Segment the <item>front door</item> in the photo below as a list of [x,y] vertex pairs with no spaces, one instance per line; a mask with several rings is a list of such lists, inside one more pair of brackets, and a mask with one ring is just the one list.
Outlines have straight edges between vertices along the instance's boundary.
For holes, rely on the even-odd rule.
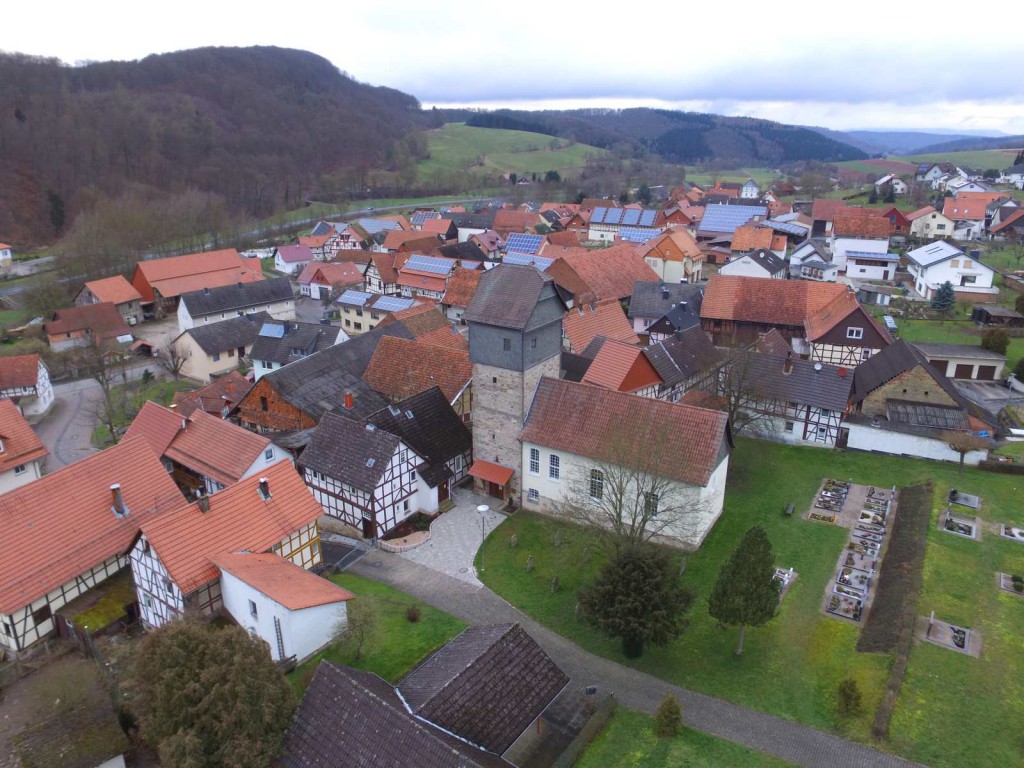
[[504,499],[504,486],[498,484],[493,482],[488,482],[488,492],[490,496],[496,498],[500,499]]
[[362,528],[364,539],[376,539],[376,528],[375,521],[370,517],[366,517],[364,516],[362,520]]
[[451,481],[449,480],[444,482],[438,486],[438,499],[439,503],[445,501],[450,498],[450,485]]

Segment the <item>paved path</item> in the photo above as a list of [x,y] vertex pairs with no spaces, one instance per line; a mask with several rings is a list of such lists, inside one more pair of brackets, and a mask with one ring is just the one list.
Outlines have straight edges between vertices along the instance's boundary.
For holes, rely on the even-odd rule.
[[479,587],[481,583],[477,578],[474,559],[483,539],[505,520],[505,515],[490,509],[482,514],[476,510],[479,505],[491,506],[494,499],[474,494],[468,490],[456,489],[452,495],[456,506],[436,519],[431,526],[431,539],[418,547],[401,554],[402,557]]
[[402,557],[378,551],[369,554],[350,569],[353,573],[386,583],[471,624],[519,622],[571,678],[571,684],[578,686],[596,685],[600,693],[613,692],[621,704],[629,708],[652,714],[666,694],[672,693],[681,701],[685,722],[693,728],[809,768],[908,768],[917,764],[782,718],[752,710],[682,688],[585,651],[569,640],[535,622],[485,587],[478,587]]

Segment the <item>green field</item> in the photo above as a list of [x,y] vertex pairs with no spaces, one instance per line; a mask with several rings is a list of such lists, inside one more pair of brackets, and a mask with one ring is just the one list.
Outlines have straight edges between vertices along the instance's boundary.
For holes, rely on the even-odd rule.
[[427,132],[429,157],[418,164],[418,171],[420,178],[429,178],[431,174],[462,170],[490,174],[499,174],[511,172],[544,174],[548,170],[566,171],[583,167],[588,156],[604,156],[608,151],[583,144],[572,144],[566,140],[529,132],[470,127],[460,123],[450,123],[441,128]]
[[[981,341],[981,330],[975,324],[968,320],[944,321],[897,318],[898,336],[910,342],[916,342],[979,345]],[[1007,351],[1007,372],[1012,371],[1020,359],[1024,357],[1024,337],[1011,338]]]
[[[953,464],[797,447],[739,439],[732,459],[724,513],[699,551],[689,557],[683,582],[698,593],[685,634],[666,649],[651,648],[636,662],[622,658],[619,642],[605,638],[575,618],[575,591],[595,575],[599,557],[582,566],[585,532],[545,518],[519,512],[489,536],[483,552],[487,565],[482,580],[513,604],[589,650],[692,689],[867,742],[871,723],[888,675],[891,656],[855,652],[858,627],[821,614],[822,598],[847,535],[844,529],[781,515],[787,502],[806,510],[823,477],[838,477],[876,486],[905,485],[931,478],[940,496],[953,487],[984,496],[986,518],[1024,524],[1018,477],[983,473],[969,468],[959,477]],[[935,766],[1019,766],[1022,750],[1017,724],[1024,713],[1024,600],[995,592],[994,570],[1024,574],[1024,546],[986,533],[983,542],[966,541],[933,529],[929,536],[920,614],[935,609],[941,617],[981,631],[985,645],[980,660],[929,646],[915,645],[892,725],[890,749]],[[745,530],[755,524],[764,526],[772,542],[779,567],[794,567],[800,575],[784,600],[778,617],[762,628],[748,629],[743,657],[733,656],[737,630],[720,628],[707,612],[707,596],[721,566]],[[837,684],[847,676],[856,679],[864,697],[865,713],[848,721],[839,717],[836,707]],[[556,573],[562,587],[553,594],[549,586]],[[562,526],[561,547],[554,547],[554,531]],[[536,568],[526,574],[525,561],[532,554]],[[518,547],[509,548],[510,535],[516,534]]]
[[980,170],[997,169],[1001,170],[1011,166],[1018,150],[1012,149],[1002,149],[998,150],[982,150],[914,155],[902,157],[893,156],[891,159],[917,164],[923,162],[948,162],[967,166]]
[[760,185],[763,191],[774,182],[785,178],[773,169],[753,167],[721,171],[712,173],[703,171],[694,166],[686,166],[686,180],[701,186],[712,186],[716,181],[744,183],[751,178]]

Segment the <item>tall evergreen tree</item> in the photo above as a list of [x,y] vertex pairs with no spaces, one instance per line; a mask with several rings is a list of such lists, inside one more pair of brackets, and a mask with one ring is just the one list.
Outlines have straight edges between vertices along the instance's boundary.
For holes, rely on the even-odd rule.
[[931,308],[944,316],[951,314],[956,304],[955,291],[950,281],[946,281],[937,290],[933,296],[930,304]]
[[725,624],[739,626],[740,630],[736,655],[742,654],[745,626],[762,626],[775,615],[779,600],[779,590],[775,575],[774,558],[770,542],[763,528],[757,525],[746,532],[727,562],[723,566],[709,598],[709,611],[712,617]]

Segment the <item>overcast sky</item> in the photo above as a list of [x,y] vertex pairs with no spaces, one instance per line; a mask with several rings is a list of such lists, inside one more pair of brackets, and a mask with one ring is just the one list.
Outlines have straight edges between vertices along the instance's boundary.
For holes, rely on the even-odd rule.
[[361,81],[398,88],[431,105],[533,108],[655,106],[759,117],[844,130],[877,128],[1024,133],[1024,79],[1018,75],[1024,43],[987,25],[974,39],[956,29],[964,13],[945,0],[926,3],[884,0],[787,6],[759,1],[631,3],[596,0],[580,4],[398,0],[358,3],[310,0],[292,5],[185,0],[159,5],[93,0],[12,3],[3,13],[2,49],[60,58],[66,62],[140,58],[150,54],[203,46],[273,45],[314,51]]

